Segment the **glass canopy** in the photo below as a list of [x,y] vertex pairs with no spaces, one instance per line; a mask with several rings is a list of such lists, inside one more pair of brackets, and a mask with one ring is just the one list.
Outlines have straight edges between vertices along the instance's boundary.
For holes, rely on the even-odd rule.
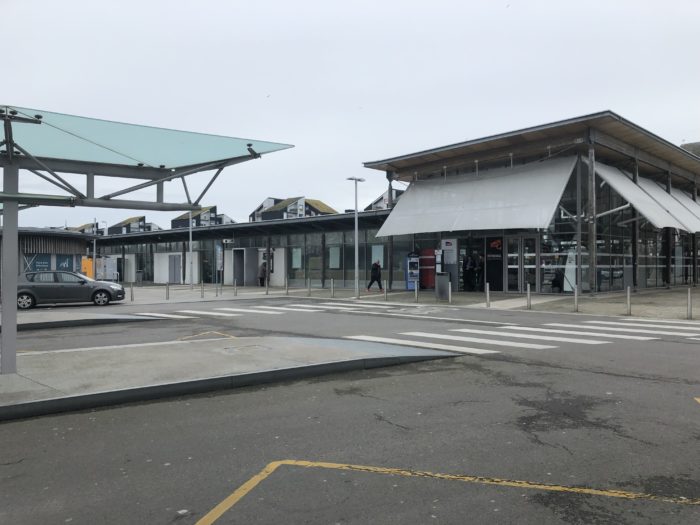
[[292,145],[160,128],[117,122],[24,108],[0,105],[0,109],[11,115],[16,111],[16,116],[33,119],[39,114],[41,125],[17,121],[11,122],[14,142],[35,157],[43,159],[60,159],[73,161],[134,166],[141,165],[156,168],[177,168],[250,155],[249,147],[259,155],[293,147]]

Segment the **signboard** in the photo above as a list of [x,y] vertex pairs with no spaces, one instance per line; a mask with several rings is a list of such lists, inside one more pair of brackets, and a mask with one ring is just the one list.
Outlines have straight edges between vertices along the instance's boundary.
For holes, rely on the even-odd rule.
[[51,254],[35,254],[28,256],[27,266],[29,271],[46,271],[51,270]]
[[56,254],[56,269],[63,271],[74,271],[73,255],[68,255]]
[[215,244],[216,266],[216,267],[218,271],[222,271],[223,269],[223,245],[218,242]]
[[442,239],[441,243],[441,247],[443,252],[443,263],[447,265],[450,264],[457,264],[457,239]]

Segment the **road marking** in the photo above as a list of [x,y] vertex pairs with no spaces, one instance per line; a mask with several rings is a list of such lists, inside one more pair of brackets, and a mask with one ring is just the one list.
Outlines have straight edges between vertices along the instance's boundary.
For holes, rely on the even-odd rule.
[[318,312],[322,312],[325,310],[321,309],[317,309],[315,310],[309,309],[304,309],[300,310],[295,308],[282,307],[268,306],[259,306],[258,308],[266,309],[283,311],[298,312],[307,313]]
[[700,397],[696,398],[694,398],[696,402],[700,403]]
[[296,460],[283,460],[269,463],[264,469],[247,481],[199,520],[196,525],[211,525],[262,482],[282,466],[349,471],[415,478],[455,481],[472,484],[488,485],[564,493],[577,494],[631,500],[642,500],[685,505],[700,505],[700,499],[654,495],[654,494],[615,490],[599,489],[517,480],[468,475],[460,475],[392,468],[337,463]]
[[216,308],[216,310],[245,313],[261,314],[276,315],[283,315],[283,312],[268,311],[251,309],[235,308],[225,307],[220,308]]
[[686,330],[691,331],[700,329],[700,326],[693,327],[683,326],[671,326],[660,324],[635,323],[629,322],[598,321],[585,321],[586,323],[595,324],[605,325],[622,326],[626,326],[642,328],[660,328],[665,329]]
[[700,323],[696,321],[667,320],[655,319],[651,318],[647,319],[643,318],[622,318],[626,321],[633,322],[647,322],[662,323],[671,324],[692,325],[700,329]]
[[442,344],[417,341],[360,335],[358,336],[345,336],[344,338],[349,339],[365,341],[416,347],[421,348],[440,350],[471,354],[478,354],[476,355],[500,353],[496,351]]
[[232,338],[232,336],[228,336],[224,337],[221,337],[205,339],[189,340],[180,340],[145,343],[125,344],[96,347],[90,347],[63,349],[36,351],[23,351],[22,356],[29,356],[49,354],[60,353],[81,352],[103,350],[113,350],[157,346],[181,344],[189,344],[205,342],[219,341]]
[[[334,310],[340,310],[344,311],[357,310],[358,306],[353,307],[337,306],[323,306],[323,310],[329,309]],[[318,309],[319,307],[314,305],[296,304],[292,304],[289,306],[302,308],[307,309],[314,309],[314,308]]]
[[[587,325],[585,326],[573,324],[559,323],[546,323],[545,326],[581,328],[596,330],[604,330],[618,332],[629,332],[649,334],[674,336],[681,335],[676,332],[661,331],[653,330],[647,330],[636,328],[619,328],[603,326],[595,326]],[[686,336],[698,336],[700,333],[690,333],[682,335]]]
[[241,315],[239,314],[225,313],[221,312],[211,311],[186,310],[182,310],[177,312],[201,315],[217,316],[224,317],[235,317]]
[[136,315],[146,316],[158,318],[171,319],[191,319],[196,317],[190,316],[178,315],[174,314],[158,313],[137,313]]
[[635,340],[646,341],[655,340],[659,338],[644,336],[639,336],[616,334],[592,334],[591,332],[553,329],[530,327],[525,327],[509,325],[510,326],[502,326],[503,329],[526,331],[563,334],[590,336],[590,335],[601,336],[608,338]]
[[573,338],[541,335],[521,334],[512,333],[506,334],[497,331],[473,329],[462,328],[460,329],[451,329],[451,331],[489,335],[505,335],[508,337],[512,337],[526,339],[531,339],[549,341],[568,342],[573,343],[593,345],[604,344],[609,344],[609,341],[596,340]]
[[360,306],[368,308],[385,309],[390,309],[397,308],[394,306],[382,305],[370,304],[362,302],[352,303],[338,303],[335,302],[331,303],[321,303],[324,305],[336,305],[346,307],[352,307],[356,308]]
[[489,345],[520,348],[535,349],[550,349],[557,348],[556,346],[548,345],[544,345],[529,343],[479,338],[474,337],[450,335],[446,334],[438,334],[423,332],[403,332],[399,335],[404,335],[414,337],[421,337],[457,341],[476,343],[481,343]]
[[[504,326],[512,323],[506,322],[484,321],[478,320],[464,319],[432,316],[413,314],[392,313],[386,312],[376,312],[376,314],[380,315],[411,318],[446,321],[459,322],[469,324],[484,324]],[[367,312],[357,311],[348,311],[348,313],[361,314],[367,315]]]
[[[213,334],[220,336],[225,339],[235,339],[237,337],[229,334],[216,331],[209,331],[201,333],[183,337],[179,340],[186,341],[206,335]],[[199,339],[198,341],[211,340],[209,339]]]

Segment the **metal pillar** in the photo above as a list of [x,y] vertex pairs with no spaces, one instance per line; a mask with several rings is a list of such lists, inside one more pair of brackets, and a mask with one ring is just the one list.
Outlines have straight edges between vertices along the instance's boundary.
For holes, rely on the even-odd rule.
[[97,254],[96,241],[98,230],[98,225],[97,220],[98,219],[94,218],[93,231],[93,258],[92,265],[93,275],[93,279],[97,280],[97,275],[96,271],[97,267]]
[[189,235],[189,256],[190,278],[190,289],[193,290],[194,283],[193,276],[193,258],[192,235],[192,215],[191,211],[188,211]]
[[[639,286],[639,251],[640,229],[639,222],[640,224],[640,217],[639,213],[635,208],[634,213],[634,219],[633,223],[634,225],[632,233],[632,254],[633,276],[633,284],[635,291]],[[635,157],[634,162],[634,166],[633,179],[635,184],[638,184],[639,176],[639,170],[638,161]]]
[[[582,162],[581,155],[579,152],[576,167],[576,249],[576,275],[575,284],[581,287],[582,277],[582,223],[583,217],[581,188],[582,172]],[[511,155],[511,168],[512,166],[512,153]]]
[[[3,204],[2,266],[1,278],[2,330],[0,336],[0,374],[12,374],[17,372],[16,356],[17,334],[17,277],[19,272],[18,255],[18,202],[6,201]],[[18,167],[14,165],[4,166],[3,175],[3,193],[18,194]]]
[[590,293],[594,294],[598,291],[597,286],[597,222],[596,217],[597,213],[596,206],[595,163],[595,150],[592,142],[590,142],[588,152],[588,207],[587,205],[588,231],[589,273],[588,277]]
[[[666,266],[665,270],[666,278],[666,287],[670,289],[673,275],[673,258],[674,232],[672,228],[665,228],[666,240],[666,245],[667,247],[665,261],[666,259]],[[669,194],[671,191],[671,173],[668,171],[666,181],[666,190]]]
[[354,234],[355,256],[355,297],[359,299],[360,298],[359,279],[359,238],[358,230],[359,232],[358,221],[358,182],[364,182],[364,178],[353,177],[349,177],[346,179],[354,181],[355,204],[354,213]]
[[[696,287],[698,280],[698,234],[694,233],[692,236],[692,285]],[[693,190],[692,197],[695,202],[699,201],[698,200],[697,187],[695,181],[693,185]]]

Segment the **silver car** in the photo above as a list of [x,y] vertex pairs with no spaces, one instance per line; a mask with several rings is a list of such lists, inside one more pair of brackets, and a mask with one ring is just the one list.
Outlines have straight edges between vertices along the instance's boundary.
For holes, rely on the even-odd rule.
[[60,271],[36,271],[19,274],[17,304],[19,309],[28,309],[39,304],[71,303],[78,302],[92,302],[96,305],[103,306],[115,301],[123,300],[125,296],[124,288],[116,283],[104,281],[97,281],[79,273]]

